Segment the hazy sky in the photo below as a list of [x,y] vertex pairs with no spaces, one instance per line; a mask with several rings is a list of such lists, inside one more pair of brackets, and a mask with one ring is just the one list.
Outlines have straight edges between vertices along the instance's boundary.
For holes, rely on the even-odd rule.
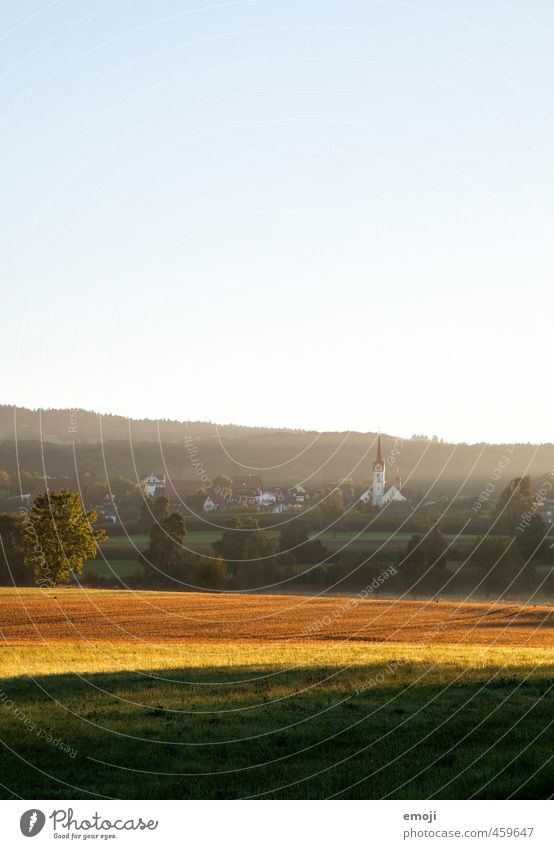
[[554,118],[554,4],[549,0],[404,0],[278,0],[212,3],[201,0],[4,1],[0,5],[0,66],[1,316],[2,402],[33,406],[75,406],[136,416],[183,418],[332,430],[381,430],[396,434],[423,433],[470,441],[552,441],[554,432],[551,412]]

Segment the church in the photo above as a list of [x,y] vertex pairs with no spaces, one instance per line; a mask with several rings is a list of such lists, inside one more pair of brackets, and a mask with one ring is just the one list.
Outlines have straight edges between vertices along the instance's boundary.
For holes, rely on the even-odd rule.
[[401,480],[398,468],[396,473],[394,485],[387,490],[385,488],[385,462],[382,455],[381,438],[379,434],[377,449],[377,455],[373,465],[373,479],[372,486],[365,491],[360,497],[360,500],[365,503],[371,502],[373,506],[382,507],[392,502],[406,502],[407,500],[401,492]]

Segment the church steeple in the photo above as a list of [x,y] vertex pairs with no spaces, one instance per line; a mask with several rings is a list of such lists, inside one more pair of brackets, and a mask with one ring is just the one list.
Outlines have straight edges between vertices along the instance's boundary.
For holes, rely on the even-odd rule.
[[374,462],[374,470],[378,465],[382,469],[384,469],[384,462],[382,454],[381,439],[379,433],[378,439],[377,450],[377,454],[376,458]]
[[383,458],[380,434],[378,435],[377,455],[373,465],[373,474],[372,501],[373,505],[380,507],[382,506],[385,493],[385,463]]

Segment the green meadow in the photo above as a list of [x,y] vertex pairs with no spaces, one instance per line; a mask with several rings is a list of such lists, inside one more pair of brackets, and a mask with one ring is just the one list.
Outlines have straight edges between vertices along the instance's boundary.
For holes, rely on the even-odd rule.
[[3,741],[2,782],[4,798],[328,798],[548,798],[554,785],[552,747],[554,650],[544,649],[315,643],[116,644],[90,642],[4,646],[0,653],[0,737]]
[[[346,552],[361,551],[398,554],[403,551],[412,534],[408,532],[372,532],[337,531],[334,535],[331,531],[311,534],[312,538],[320,540],[331,554],[340,550]],[[112,536],[100,546],[103,557],[108,561],[125,560],[129,562],[148,546],[149,538],[146,534]],[[212,530],[189,531],[185,538],[185,547],[191,551],[202,555],[209,552],[213,544],[222,535],[219,529]],[[466,535],[456,538],[467,545],[479,538],[474,535]],[[277,532],[269,529],[265,532],[270,536],[277,536]],[[103,562],[101,558],[94,561],[88,561],[89,564]],[[446,535],[451,542],[455,539],[455,535]]]

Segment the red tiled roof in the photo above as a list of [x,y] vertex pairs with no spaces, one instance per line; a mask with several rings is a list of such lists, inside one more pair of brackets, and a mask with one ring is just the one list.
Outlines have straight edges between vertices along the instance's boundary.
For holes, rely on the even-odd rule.
[[255,492],[262,489],[262,481],[260,476],[254,475],[247,475],[245,476],[235,476],[232,480],[232,490],[234,496],[243,493]]
[[165,495],[170,502],[183,500],[187,497],[194,495],[202,488],[201,482],[197,480],[166,480],[165,491]]

